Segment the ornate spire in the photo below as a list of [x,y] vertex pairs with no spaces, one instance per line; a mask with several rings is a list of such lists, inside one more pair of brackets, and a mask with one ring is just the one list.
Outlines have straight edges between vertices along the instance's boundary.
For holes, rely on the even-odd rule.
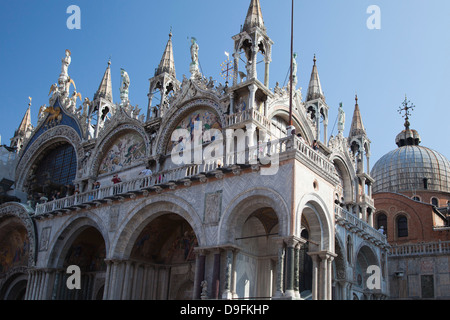
[[247,31],[254,27],[258,27],[264,30],[266,29],[264,25],[264,22],[261,9],[260,1],[258,0],[252,0],[249,7],[248,11],[243,28],[242,29],[243,31]]
[[103,98],[111,102],[113,102],[112,86],[111,73],[110,67],[111,63],[110,59],[108,62],[108,66],[105,72],[99,87],[97,91],[94,96],[94,100],[96,100],[100,98]]
[[165,48],[162,58],[158,67],[155,73],[155,77],[165,72],[171,74],[175,79],[176,77],[174,58],[173,52],[172,37],[172,32],[170,31],[169,35],[169,39]]
[[319,76],[318,71],[316,64],[316,57],[314,54],[314,60],[313,58],[314,63],[309,84],[307,96],[307,101],[310,101],[321,98],[325,102],[325,98],[322,89]]
[[31,109],[30,111],[31,105],[31,97],[30,99],[29,97],[30,101],[28,105],[28,108],[18,128],[15,133],[15,136],[19,135],[23,135],[27,133],[26,132],[32,128],[31,119]]
[[365,135],[366,133],[362,120],[362,118],[359,107],[358,102],[358,97],[356,94],[355,99],[355,108],[354,110],[352,122],[350,130],[350,137],[358,136],[361,135]]

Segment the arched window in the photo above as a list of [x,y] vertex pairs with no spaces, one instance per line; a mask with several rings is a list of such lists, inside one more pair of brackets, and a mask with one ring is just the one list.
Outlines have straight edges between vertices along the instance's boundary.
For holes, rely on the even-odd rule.
[[408,235],[408,225],[406,216],[405,216],[402,215],[397,218],[397,236],[400,237],[407,237]]
[[383,213],[378,213],[376,219],[376,226],[378,230],[383,226],[384,234],[387,234],[387,216]]
[[414,196],[411,198],[415,201],[421,201],[420,197],[418,196]]
[[431,199],[431,204],[437,207],[439,206],[439,200],[437,198],[433,197]]
[[56,145],[43,156],[35,166],[33,179],[30,185],[30,190],[31,194],[40,193],[47,196],[49,198],[57,192],[60,192],[60,196],[65,196],[64,188],[73,185],[73,181],[76,177],[77,162],[75,150],[71,144],[67,143],[62,143],[61,145]]

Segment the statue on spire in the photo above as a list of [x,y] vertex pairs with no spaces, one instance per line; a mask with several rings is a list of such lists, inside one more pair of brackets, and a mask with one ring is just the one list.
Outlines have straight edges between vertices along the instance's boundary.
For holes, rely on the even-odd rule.
[[293,88],[295,88],[298,82],[297,71],[298,70],[297,63],[296,58],[297,60],[297,53],[293,53],[293,62],[292,60],[293,66],[292,76],[293,84]]
[[343,133],[345,126],[345,113],[342,107],[343,106],[342,101],[339,106],[338,113],[338,135],[343,135]]
[[192,77],[196,76],[199,72],[199,57],[198,55],[199,47],[197,43],[197,39],[195,37],[191,37],[191,47],[190,49],[191,53],[191,57],[192,61],[190,65],[190,71],[192,75]]
[[128,73],[123,69],[121,69],[121,79],[122,79],[121,83],[120,92],[120,97],[123,105],[127,104],[128,100],[129,100],[128,97],[129,90],[130,80]]
[[66,49],[65,54],[65,56],[62,60],[62,64],[61,73],[58,81],[59,89],[62,92],[66,92],[68,93],[66,89],[67,87],[67,81],[70,79],[68,75],[68,68],[71,62],[71,54],[70,50]]

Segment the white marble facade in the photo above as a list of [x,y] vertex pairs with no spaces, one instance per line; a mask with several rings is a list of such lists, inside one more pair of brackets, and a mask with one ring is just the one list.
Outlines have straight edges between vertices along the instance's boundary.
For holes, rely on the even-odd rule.
[[[108,99],[110,63],[94,101],[86,101],[85,110],[72,108],[66,92],[56,88],[49,105],[60,106],[61,116],[51,127],[46,120],[51,114],[43,116],[20,152],[15,170],[16,189],[28,195],[21,204],[9,203],[1,205],[0,241],[6,237],[13,223],[25,224],[29,239],[28,262],[0,274],[0,298],[51,299],[235,299],[251,298],[266,299],[378,299],[387,297],[387,243],[385,237],[372,228],[373,201],[370,192],[371,177],[357,165],[365,153],[350,146],[347,141],[367,141],[358,136],[344,138],[342,134],[327,141],[326,128],[318,128],[317,115],[327,115],[328,107],[319,93],[316,100],[303,101],[301,89],[294,88],[293,113],[295,134],[288,133],[287,118],[289,102],[288,88],[268,88],[271,41],[264,26],[245,24],[241,33],[235,37],[235,57],[242,49],[247,54],[246,69],[251,71],[243,81],[228,86],[212,85],[200,72],[179,82],[176,78],[170,52],[165,52],[158,72],[150,81],[148,116],[146,120],[131,103],[118,105]],[[239,129],[246,137],[244,150],[235,149],[220,156],[208,157],[199,163],[175,164],[168,149],[175,141],[170,140],[179,123],[191,134],[189,116],[198,114],[199,109],[215,118],[204,131],[216,129],[227,139]],[[71,191],[55,200],[45,197],[36,178],[43,158],[63,144],[73,148],[77,163]],[[68,264],[78,264],[81,268],[81,290],[69,290],[66,285]],[[229,151],[230,140],[211,139],[211,131],[206,134],[198,148],[208,155],[215,145]],[[381,288],[371,289],[367,287],[369,265],[379,266],[381,271]],[[255,70],[251,69],[252,58],[263,53],[266,63],[265,80],[260,82]],[[162,91],[163,103],[156,106],[151,99],[161,87],[173,90],[169,97]],[[249,15],[260,15],[259,1],[252,1]],[[257,46],[247,46],[245,40],[262,43],[268,49],[260,53]],[[246,108],[239,110],[237,101],[247,100]],[[116,173],[122,181],[115,184],[111,181]],[[320,142],[317,151],[312,147],[314,140]],[[166,50],[172,50],[171,33]],[[4,266],[11,262],[6,252]],[[142,173],[146,166],[152,172]],[[244,161],[237,161],[242,154]]]

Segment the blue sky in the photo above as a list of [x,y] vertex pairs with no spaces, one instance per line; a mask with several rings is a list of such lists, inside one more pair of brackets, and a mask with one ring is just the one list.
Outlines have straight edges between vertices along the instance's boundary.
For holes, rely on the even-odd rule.
[[[0,79],[0,125],[1,143],[8,145],[27,108],[29,95],[33,98],[32,121],[35,126],[39,107],[47,103],[50,85],[57,82],[65,49],[71,49],[72,59],[69,71],[83,97],[92,99],[111,56],[112,65],[114,100],[119,101],[120,69],[125,68],[131,77],[130,94],[131,103],[140,107],[146,113],[149,79],[158,65],[172,27],[176,70],[178,79],[182,80],[183,73],[189,77],[190,37],[196,37],[200,48],[199,55],[203,74],[223,83],[220,64],[226,59],[224,51],[233,52],[233,36],[238,34],[246,15],[250,0],[213,1],[209,0],[125,1],[107,0],[17,0],[11,1],[1,0],[0,5],[0,65],[2,72]],[[305,1],[295,0],[294,50],[298,53],[299,84],[305,97],[313,62],[313,57],[316,53],[321,83],[330,109],[329,134],[336,134],[335,122],[339,103],[343,103],[347,118],[345,134],[348,134],[354,107],[354,96],[357,91],[364,124],[371,142],[371,167],[383,155],[396,148],[395,137],[403,128],[404,119],[397,112],[406,95],[416,107],[410,120],[412,128],[418,130],[422,138],[422,145],[438,151],[450,159],[449,125],[450,57],[450,0],[372,0],[333,0]],[[260,0],[268,34],[274,42],[270,72],[270,88],[274,87],[276,82],[284,83],[289,66],[291,0]],[[69,16],[65,11],[72,4],[81,8],[81,30],[69,30],[65,24]],[[381,30],[369,30],[365,23],[370,16],[366,11],[370,5],[378,5],[381,11]]]

